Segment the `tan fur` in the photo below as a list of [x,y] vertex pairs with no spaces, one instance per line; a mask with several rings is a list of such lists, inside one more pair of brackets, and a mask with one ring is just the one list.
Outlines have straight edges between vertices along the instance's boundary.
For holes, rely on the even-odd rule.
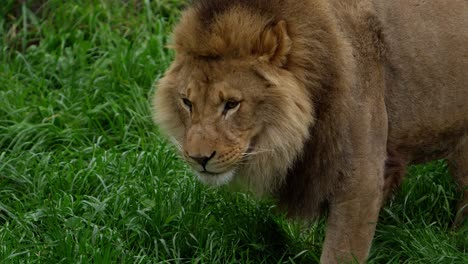
[[[354,258],[363,263],[368,254],[382,201],[401,181],[407,165],[440,158],[448,158],[455,178],[463,189],[468,185],[468,90],[466,86],[468,82],[468,3],[462,0],[446,1],[283,0],[198,0],[185,11],[174,33],[173,47],[177,57],[158,85],[154,99],[155,121],[173,140],[187,161],[205,182],[216,185],[232,182],[241,182],[258,195],[272,193],[291,216],[313,217],[328,207],[328,226],[321,263],[347,262]],[[461,224],[467,211],[467,190],[459,205],[457,224]]]

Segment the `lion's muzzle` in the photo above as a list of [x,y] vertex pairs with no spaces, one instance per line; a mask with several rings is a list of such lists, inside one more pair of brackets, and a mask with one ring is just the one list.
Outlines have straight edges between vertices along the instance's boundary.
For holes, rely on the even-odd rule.
[[188,156],[194,161],[202,166],[205,171],[206,171],[206,166],[211,159],[216,155],[216,151],[213,151],[211,155],[209,156],[204,156],[196,155],[198,156],[193,156],[189,154]]

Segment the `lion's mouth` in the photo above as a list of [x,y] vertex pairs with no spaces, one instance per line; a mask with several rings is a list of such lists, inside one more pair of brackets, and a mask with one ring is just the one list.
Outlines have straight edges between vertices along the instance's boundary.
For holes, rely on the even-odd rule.
[[216,176],[222,173],[211,172],[207,170],[206,169],[205,167],[204,170],[200,172],[202,174],[214,176]]
[[214,173],[204,170],[206,171],[198,172],[196,173],[198,177],[203,183],[214,186],[220,186],[228,183],[233,179],[235,174],[235,169],[220,173]]

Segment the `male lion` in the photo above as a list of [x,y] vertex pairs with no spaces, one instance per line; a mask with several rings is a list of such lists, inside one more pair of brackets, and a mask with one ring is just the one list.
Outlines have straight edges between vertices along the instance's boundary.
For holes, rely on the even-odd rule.
[[364,263],[368,254],[380,209],[386,195],[400,182],[406,165],[447,157],[453,175],[464,195],[458,206],[457,225],[468,215],[468,84],[468,2],[464,0],[439,1],[405,0],[342,0],[194,0],[192,5],[185,10],[175,32],[172,46],[177,53],[173,64],[160,81],[154,98],[155,120],[180,148],[181,153],[203,182],[215,185],[241,181],[257,194],[272,193],[292,216],[314,217],[324,209],[328,209],[328,226],[321,259],[322,263],[348,262],[354,259]]

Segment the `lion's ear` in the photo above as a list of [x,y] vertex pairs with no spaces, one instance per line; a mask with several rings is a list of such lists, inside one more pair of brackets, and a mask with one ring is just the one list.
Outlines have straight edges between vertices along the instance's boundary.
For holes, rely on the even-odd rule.
[[287,61],[287,55],[289,54],[291,47],[291,41],[288,35],[286,21],[282,20],[272,27],[269,27],[265,29],[261,36],[259,47],[260,60],[269,62],[275,65],[280,67],[285,65]]

